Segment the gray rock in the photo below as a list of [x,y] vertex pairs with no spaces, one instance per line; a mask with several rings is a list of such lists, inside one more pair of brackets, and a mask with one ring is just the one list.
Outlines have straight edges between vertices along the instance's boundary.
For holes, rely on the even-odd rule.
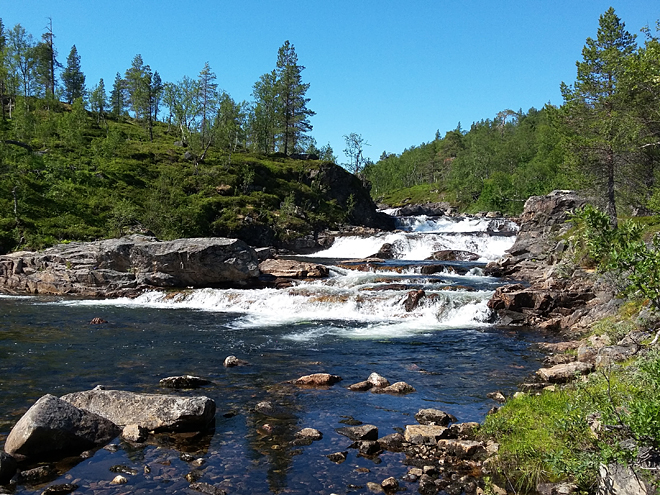
[[416,389],[410,385],[404,382],[397,382],[389,386],[382,388],[372,388],[372,392],[377,393],[384,393],[396,395],[403,395],[411,393],[416,392]]
[[17,462],[15,458],[9,454],[3,451],[0,451],[0,485],[7,484],[15,474],[17,469]]
[[[85,243],[78,242],[58,245],[40,252],[17,252],[0,257],[0,288],[12,293],[77,294],[92,297],[133,295],[144,289],[162,287],[171,287],[247,286],[257,281],[259,274],[257,254],[245,243],[237,239],[215,238],[192,238],[160,242],[156,238],[140,235],[133,235],[125,237]],[[20,264],[21,270],[15,270]]]
[[248,362],[237,358],[236,356],[231,355],[226,357],[223,363],[223,366],[228,368],[231,367],[243,366],[249,364]]
[[610,464],[599,466],[599,473],[597,495],[649,495],[654,492],[645,483],[630,467],[618,464]]
[[576,362],[557,365],[550,368],[540,368],[536,373],[539,378],[544,382],[559,383],[565,383],[574,379],[578,375],[588,374],[594,370],[594,366],[592,363]]
[[11,431],[6,441],[5,448],[6,452],[13,456],[21,456],[31,459],[37,459],[52,455],[72,453],[79,453],[88,449],[106,444],[120,433],[119,428],[110,420],[88,411],[82,410],[68,402],[51,395],[45,395],[34,404],[17,423]]
[[381,485],[384,491],[389,493],[390,492],[396,492],[399,488],[399,484],[395,477],[389,477],[381,482]]
[[67,483],[63,484],[57,484],[48,486],[42,493],[42,495],[63,495],[74,492],[79,486],[75,484],[71,483]]
[[336,431],[340,434],[349,438],[352,440],[374,440],[374,441],[378,439],[378,428],[373,425],[365,424],[367,425],[352,426],[337,428]]
[[431,425],[448,426],[450,422],[454,422],[458,420],[452,415],[437,409],[430,408],[419,410],[417,414],[415,414],[415,419],[422,425]]
[[308,439],[314,441],[322,440],[323,436],[320,431],[313,428],[304,428],[295,434],[296,438]]
[[195,431],[205,428],[214,419],[216,406],[213,400],[205,396],[187,397],[180,397],[172,395],[144,394],[114,390],[99,390],[95,390],[79,392],[65,395],[62,399],[82,409],[95,413],[108,419],[117,425],[124,426],[131,424],[137,424],[151,431]]
[[208,495],[226,495],[226,491],[214,486],[207,483],[201,482],[194,482],[189,485],[189,489]]
[[402,451],[404,447],[405,437],[401,434],[397,432],[385,436],[377,440],[383,449],[393,452],[398,452]]
[[258,403],[255,407],[255,411],[256,411],[266,416],[274,418],[283,419],[291,418],[292,416],[291,412],[285,408],[280,406],[276,405],[269,401],[263,401]]
[[347,386],[348,390],[355,391],[365,391],[370,390],[373,386],[373,384],[368,381],[364,381],[353,384],[348,387]]
[[325,265],[314,263],[303,262],[285,259],[268,259],[260,263],[259,268],[262,273],[276,277],[303,279],[308,278],[322,278],[329,276],[329,269]]
[[341,452],[334,453],[326,456],[327,457],[333,462],[340,464],[346,461],[348,453],[347,451],[343,451]]
[[130,442],[141,443],[145,441],[148,437],[148,429],[136,424],[132,424],[124,427],[122,431],[122,438]]
[[388,380],[377,373],[373,372],[374,373],[371,373],[367,380],[367,382],[371,384],[373,387],[382,388],[386,387],[390,385],[390,383]]
[[407,425],[405,431],[405,440],[410,443],[419,444],[431,444],[435,445],[437,441],[443,438],[447,438],[449,434],[449,430],[447,427],[436,425]]
[[44,483],[49,480],[54,478],[57,474],[56,470],[50,465],[43,465],[25,471],[21,471],[18,477],[18,482],[24,484],[29,484],[34,485]]

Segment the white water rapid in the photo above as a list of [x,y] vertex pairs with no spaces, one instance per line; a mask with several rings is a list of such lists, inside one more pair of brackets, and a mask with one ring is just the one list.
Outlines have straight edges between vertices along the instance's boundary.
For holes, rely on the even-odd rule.
[[[132,306],[209,311],[234,315],[229,326],[235,330],[287,326],[286,339],[306,341],[329,335],[359,339],[394,338],[452,328],[476,328],[488,325],[490,314],[486,304],[498,283],[497,279],[483,276],[481,268],[486,261],[499,258],[514,243],[514,235],[501,235],[499,230],[514,231],[514,224],[500,220],[409,217],[398,219],[400,230],[367,238],[352,236],[338,237],[331,249],[312,255],[330,266],[330,276],[325,279],[298,282],[285,289],[197,289],[171,293],[148,292],[134,299],[118,299],[103,301],[71,301],[67,304]],[[341,260],[365,257],[376,253],[384,243],[393,244],[398,259],[351,268]],[[434,252],[443,249],[465,250],[479,254],[479,262],[440,262],[422,261]],[[425,291],[418,304],[406,307],[411,291]],[[433,265],[437,270],[428,276],[422,273],[424,265]]]

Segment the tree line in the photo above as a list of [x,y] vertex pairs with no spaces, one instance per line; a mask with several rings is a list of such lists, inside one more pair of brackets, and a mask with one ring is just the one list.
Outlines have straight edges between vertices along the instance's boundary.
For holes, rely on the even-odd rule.
[[643,42],[638,44],[637,37],[629,32],[611,7],[600,18],[596,37],[587,39],[580,60],[576,62],[576,80],[571,84],[560,84],[564,101],[561,106],[547,105],[539,110],[532,108],[526,112],[506,109],[492,118],[473,123],[468,130],[460,126],[442,136],[439,131],[433,140],[395,154],[384,152],[377,163],[366,166],[363,173],[372,184],[374,196],[384,198],[398,189],[430,185],[438,192],[438,197],[455,203],[465,210],[498,210],[514,214],[522,211],[523,203],[530,195],[545,194],[556,188],[571,188],[586,191],[607,211],[614,226],[619,213],[660,213],[660,189],[658,180],[660,157],[660,38],[647,27],[642,30]]
[[153,125],[159,120],[168,123],[168,131],[177,133],[182,144],[189,147],[200,159],[211,145],[230,151],[242,150],[265,154],[278,152],[286,154],[308,153],[330,161],[337,160],[330,145],[319,148],[310,133],[313,129],[309,119],[315,114],[308,106],[310,100],[306,95],[310,85],[302,79],[303,66],[299,64],[294,45],[287,40],[278,50],[275,69],[261,76],[253,86],[252,101],[237,102],[226,91],[219,89],[216,75],[207,62],[196,77],[184,76],[180,81],[166,82],[137,53],[125,71],[117,72],[111,87],[107,88],[103,78],[89,88],[81,64],[81,60],[75,45],[71,49],[64,65],[59,62],[51,22],[39,42],[19,24],[7,30],[0,19],[0,95],[3,119],[13,119],[16,111],[29,114],[45,101],[73,104],[78,100],[84,109],[92,111],[100,123],[107,118],[119,119],[133,118],[143,126],[148,139],[153,141]]

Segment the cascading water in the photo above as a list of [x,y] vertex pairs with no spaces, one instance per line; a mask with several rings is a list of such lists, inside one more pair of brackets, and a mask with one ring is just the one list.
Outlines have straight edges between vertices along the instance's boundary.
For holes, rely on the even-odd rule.
[[[110,488],[111,465],[129,465],[141,473],[130,478],[127,492],[187,493],[189,465],[179,458],[182,449],[206,461],[199,471],[200,480],[218,486],[233,494],[277,493],[314,494],[346,493],[347,488],[406,474],[400,456],[386,452],[377,461],[349,453],[349,461],[339,466],[329,461],[326,455],[347,449],[349,442],[335,431],[347,417],[378,426],[381,437],[415,421],[411,418],[420,408],[439,407],[464,421],[480,421],[491,406],[485,394],[493,390],[511,391],[536,365],[539,357],[529,346],[539,335],[498,329],[489,322],[488,299],[501,281],[482,275],[485,262],[498,258],[514,241],[515,224],[501,219],[397,218],[399,230],[370,237],[339,236],[331,248],[304,259],[321,260],[331,267],[328,279],[298,282],[284,289],[195,289],[172,292],[147,292],[134,299],[91,300],[33,297],[1,297],[0,370],[0,440],[5,437],[22,412],[44,393],[59,395],[103,385],[109,388],[162,393],[157,381],[167,375],[194,374],[211,380],[212,384],[200,390],[179,392],[187,395],[204,394],[217,401],[215,429],[196,443],[174,437],[137,446],[120,445],[117,452],[100,451],[63,474],[56,482],[76,481],[82,494]],[[365,379],[372,372],[413,385],[417,392],[404,396],[350,392],[345,386]],[[300,375],[326,371],[343,377],[343,382],[325,390],[297,389],[286,383]],[[424,260],[436,251],[446,249],[471,251],[479,257],[475,262],[441,262]],[[309,426],[323,431],[323,439],[303,448],[292,448],[293,431]],[[272,401],[288,412],[285,418],[265,417],[253,409],[262,400]],[[375,254],[387,242],[396,258],[379,262],[346,261]],[[227,370],[221,364],[227,355],[235,355],[250,364]],[[94,316],[104,317],[108,325],[88,325]],[[266,436],[258,429],[267,422],[276,432]],[[33,493],[37,488],[19,485],[14,493]],[[410,292],[424,295],[410,305]]]

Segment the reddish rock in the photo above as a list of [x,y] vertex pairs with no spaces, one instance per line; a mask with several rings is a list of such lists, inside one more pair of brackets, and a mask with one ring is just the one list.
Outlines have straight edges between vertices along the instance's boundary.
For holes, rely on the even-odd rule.
[[301,279],[308,278],[320,278],[329,276],[329,269],[325,266],[321,264],[310,263],[283,259],[267,259],[259,264],[259,268],[262,273],[276,277]]
[[327,373],[318,373],[314,374],[303,376],[293,382],[295,384],[304,386],[317,387],[330,386],[342,380],[342,378],[336,375],[332,375]]

